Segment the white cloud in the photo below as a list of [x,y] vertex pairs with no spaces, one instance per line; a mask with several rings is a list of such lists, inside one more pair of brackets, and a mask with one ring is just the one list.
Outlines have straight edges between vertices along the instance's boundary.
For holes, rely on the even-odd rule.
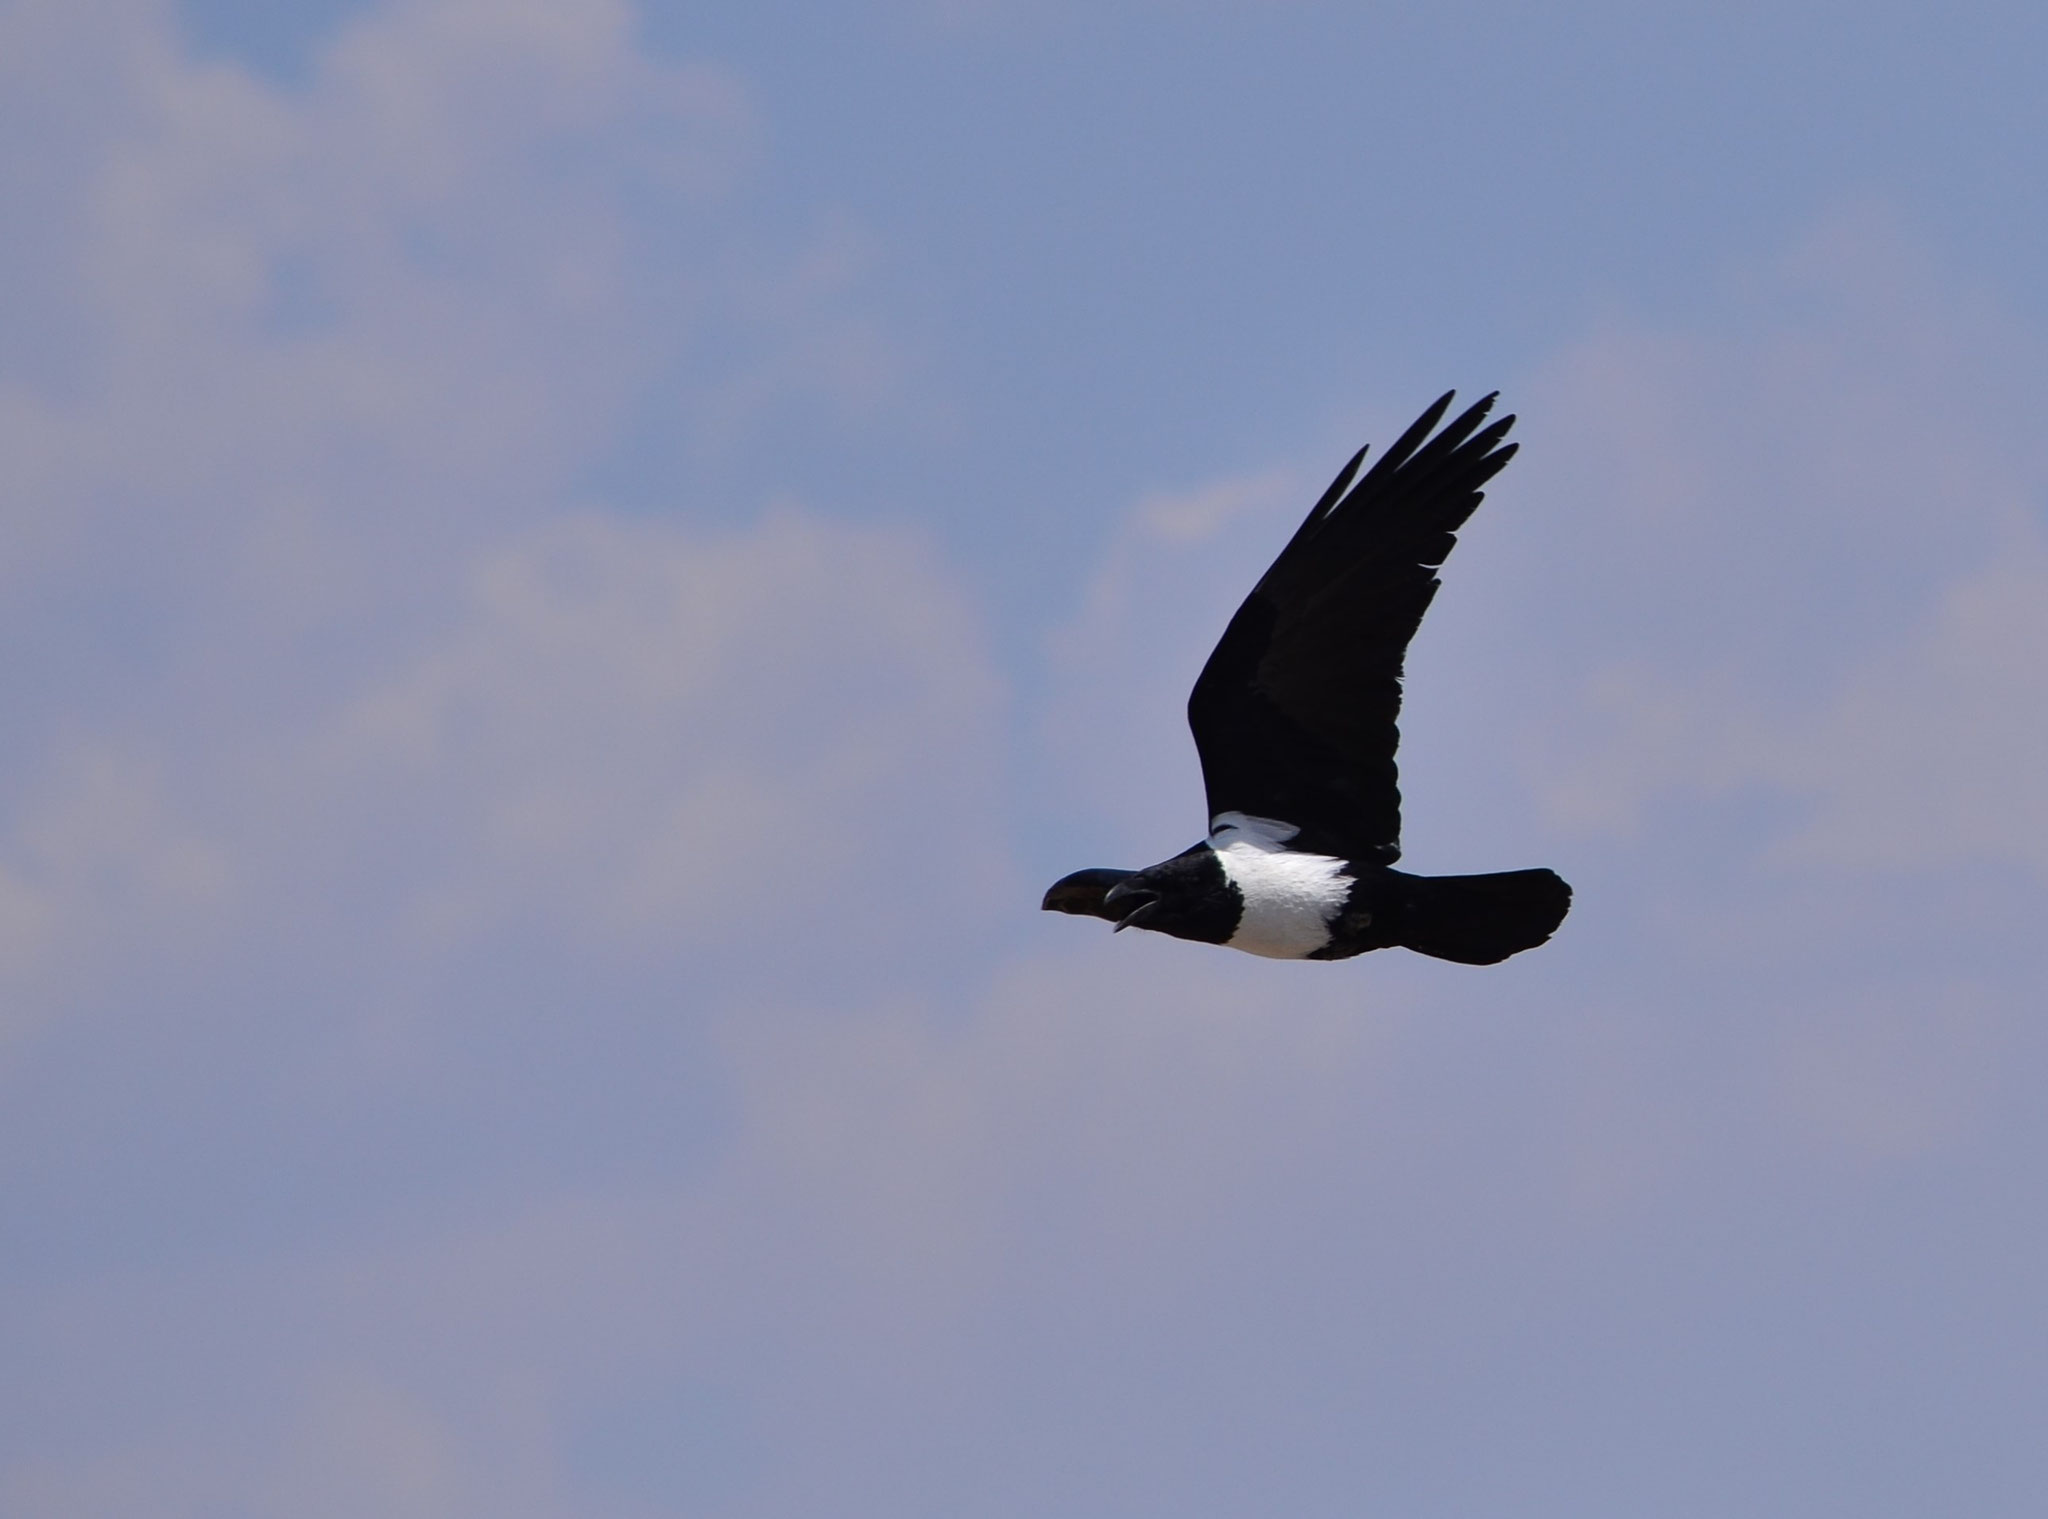
[[1912,633],[1857,672],[1819,713],[1777,736],[1776,752],[1759,767],[1769,779],[1818,799],[1817,816],[1786,844],[1792,855],[1849,866],[1910,867],[1980,860],[2015,860],[2048,874],[2048,642],[2048,543],[2037,531],[1997,561],[1952,583]]
[[2010,861],[2048,870],[2048,680],[2040,656],[2048,637],[2048,542],[2030,530],[1994,562],[1952,580],[1929,606],[1830,689],[1798,704],[1769,700],[1766,672],[1743,681],[1728,673],[1687,682],[1642,662],[1611,666],[1589,681],[1574,713],[1579,741],[1549,779],[1545,797],[1561,824],[1610,832],[1638,833],[1646,808],[1669,796],[1764,789],[1800,800],[1803,814],[1784,823],[1775,856],[1785,863],[1899,870],[1978,861]]
[[994,808],[1000,699],[974,616],[944,567],[915,538],[782,513],[750,532],[703,540],[671,525],[582,516],[515,535],[476,562],[444,628],[396,650],[366,679],[338,679],[315,668],[286,704],[209,695],[201,723],[114,731],[47,754],[40,781],[12,798],[5,902],[10,966],[19,966],[11,1016],[33,1023],[102,979],[94,968],[174,946],[178,962],[263,957],[276,942],[344,988],[360,977],[348,964],[370,946],[382,968],[511,938],[615,955],[790,960],[954,934],[1008,882]]
[[1206,827],[1199,768],[1185,721],[1186,696],[1227,620],[1304,509],[1305,479],[1292,470],[1276,469],[1186,490],[1149,493],[1129,510],[1083,590],[1081,606],[1049,635],[1048,650],[1055,674],[1054,698],[1041,721],[1041,738],[1065,794],[1092,811],[1085,831],[1099,838],[1105,864],[1114,850],[1152,851],[1147,860],[1177,851]]
[[[353,698],[314,736],[300,773],[328,777],[374,810],[393,797],[439,834],[417,909],[419,927],[453,932],[502,919],[571,925],[598,940],[708,945],[810,932],[833,938],[878,906],[891,915],[922,894],[931,923],[946,921],[994,883],[999,848],[986,827],[998,698],[971,610],[928,551],[912,539],[781,515],[748,536],[699,544],[670,528],[588,518],[559,525],[500,551],[475,572],[469,616],[385,681]],[[915,891],[838,906],[833,899],[870,872]],[[407,874],[387,858],[372,867],[390,880]]]
[[149,957],[181,953],[215,921],[231,890],[237,864],[226,847],[183,813],[153,766],[104,743],[60,750],[50,788],[36,803],[20,808],[8,866],[0,869],[0,988],[5,988],[5,1011],[0,1016],[0,1053],[10,1038],[34,1032],[60,1008],[118,985]]
[[[1559,825],[1631,834],[1663,799],[1771,792],[1811,809],[1776,825],[1790,855],[1855,867],[2002,858],[2048,864],[2048,791],[2042,787],[2039,662],[2044,546],[2039,514],[2048,468],[2030,424],[2020,341],[1941,278],[1898,229],[1866,210],[1831,219],[1779,267],[1761,274],[1726,336],[1614,332],[1583,345],[1558,364],[1531,407],[1569,427],[1538,504],[1515,523],[1517,617],[1551,619],[1588,673],[1574,677],[1555,658],[1530,689],[1552,712],[1524,700],[1532,769]],[[1800,313],[1747,336],[1739,328],[1780,303]]]
[[[799,327],[852,331],[844,241],[775,254],[796,284],[730,268],[707,217],[749,156],[750,108],[734,80],[640,50],[631,7],[613,0],[517,5],[420,0],[375,7],[340,30],[296,93],[182,54],[166,7],[143,0],[80,8],[27,1],[1,17],[37,130],[10,134],[6,170],[37,185],[59,256],[38,269],[70,316],[43,347],[12,351],[1,395],[0,631],[37,658],[14,688],[0,829],[0,958],[15,1032],[110,995],[152,955],[203,966],[279,952],[341,961],[366,942],[411,958],[506,933],[703,954],[734,938],[777,938],[863,869],[899,881],[909,852],[919,880],[829,916],[812,937],[844,944],[921,902],[934,933],[981,899],[1001,870],[988,807],[998,698],[971,610],[929,550],[909,534],[834,526],[794,511],[720,539],[591,507],[575,491],[656,372],[751,409],[797,387],[775,355]],[[685,373],[706,310],[750,309],[760,372]],[[872,398],[872,368],[804,382]],[[55,153],[69,165],[63,183],[35,181],[31,159]],[[61,109],[80,92],[99,97],[91,118]],[[679,226],[701,246],[676,259]]]
[[[4,616],[41,624],[85,594],[121,601],[133,619],[201,615],[218,627],[246,614],[271,633],[235,639],[245,650],[347,621],[360,636],[445,593],[445,577],[504,529],[543,518],[621,432],[647,381],[662,373],[681,394],[715,392],[721,377],[684,362],[708,321],[725,321],[740,233],[713,219],[752,152],[751,106],[738,83],[705,67],[657,61],[635,46],[630,7],[603,0],[548,6],[407,4],[377,7],[340,31],[302,92],[285,92],[226,64],[200,64],[180,52],[165,5],[133,0],[87,8],[24,0],[5,17],[32,85],[0,152],[0,172],[23,184],[38,245],[6,252],[52,313],[0,360],[0,438],[9,446],[0,545]],[[65,104],[82,96],[96,108],[79,118]]]

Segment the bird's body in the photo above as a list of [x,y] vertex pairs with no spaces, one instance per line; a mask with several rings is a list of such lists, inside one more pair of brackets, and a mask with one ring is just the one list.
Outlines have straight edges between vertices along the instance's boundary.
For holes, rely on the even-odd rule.
[[1365,450],[1351,460],[1238,611],[1196,683],[1188,708],[1209,794],[1210,830],[1205,842],[1144,871],[1090,869],[1065,877],[1047,893],[1043,906],[1274,958],[1337,959],[1396,945],[1464,963],[1492,963],[1547,940],[1569,908],[1570,888],[1548,869],[1459,877],[1422,877],[1399,871],[1399,799],[1394,760],[1404,652],[1437,587],[1436,572],[1489,480],[1516,451],[1501,444],[1512,416],[1481,429],[1492,395],[1430,438],[1452,397],[1445,395],[1354,485]]
[[1205,847],[1213,854],[1228,888],[1236,894],[1240,917],[1225,945],[1268,958],[1306,958],[1323,955],[1341,942],[1341,918],[1358,883],[1344,859],[1287,848],[1292,827],[1231,812],[1218,819]]

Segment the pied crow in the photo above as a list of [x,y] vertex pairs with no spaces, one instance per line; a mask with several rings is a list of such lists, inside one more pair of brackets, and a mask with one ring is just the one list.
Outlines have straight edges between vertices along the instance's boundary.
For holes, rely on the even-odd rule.
[[1366,448],[1348,462],[1231,620],[1193,688],[1187,714],[1202,765],[1210,821],[1208,838],[1163,863],[1138,871],[1096,868],[1067,875],[1048,890],[1042,907],[1277,958],[1340,959],[1395,945],[1467,964],[1492,964],[1546,941],[1564,918],[1572,897],[1568,885],[1549,869],[1432,878],[1398,871],[1400,819],[1395,755],[1404,653],[1439,585],[1437,574],[1488,482],[1517,451],[1503,440],[1515,418],[1485,424],[1496,396],[1489,395],[1432,436],[1454,396],[1446,393],[1359,479]]

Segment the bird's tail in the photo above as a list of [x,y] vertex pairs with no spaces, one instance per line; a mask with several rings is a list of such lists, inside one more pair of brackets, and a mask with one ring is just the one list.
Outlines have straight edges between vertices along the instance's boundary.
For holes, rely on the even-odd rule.
[[1548,868],[1508,872],[1467,876],[1407,877],[1404,909],[1395,930],[1398,944],[1427,955],[1465,964],[1493,964],[1545,942],[1561,923],[1571,905],[1571,888]]

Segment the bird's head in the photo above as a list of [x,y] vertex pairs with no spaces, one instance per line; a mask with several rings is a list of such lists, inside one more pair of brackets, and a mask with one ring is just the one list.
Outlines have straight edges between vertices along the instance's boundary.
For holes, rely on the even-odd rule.
[[1204,842],[1171,859],[1138,872],[1099,868],[1077,872],[1061,879],[1045,894],[1043,909],[1096,916],[1114,923],[1118,931],[1133,926],[1201,942],[1224,943],[1236,929],[1242,902],[1228,882],[1213,850]]

